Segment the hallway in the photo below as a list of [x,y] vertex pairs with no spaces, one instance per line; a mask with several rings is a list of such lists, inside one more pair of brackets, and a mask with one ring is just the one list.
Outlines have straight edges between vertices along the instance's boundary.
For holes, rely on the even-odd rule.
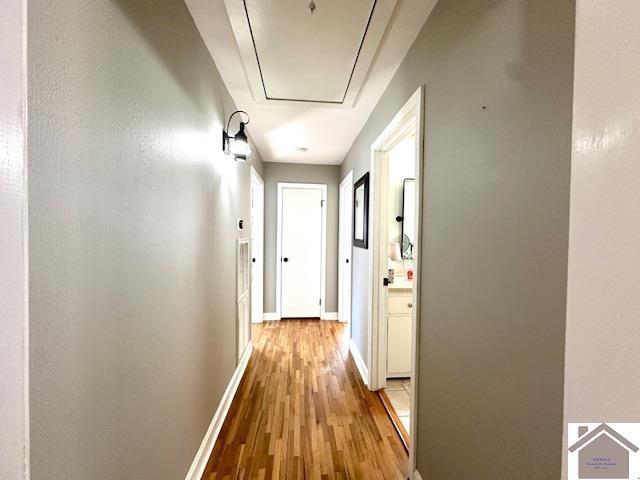
[[227,478],[354,478],[379,479],[407,478],[407,455],[377,395],[365,387],[349,354],[344,324],[332,321],[300,320],[285,320],[278,322],[268,322],[254,326],[254,352],[208,464],[203,478],[207,480]]
[[[640,0],[103,0],[6,0],[0,24],[0,262],[0,480],[195,480],[236,479],[575,480],[602,476],[602,466],[629,466],[618,478],[640,478],[640,432],[640,214]],[[592,439],[611,430],[624,437],[617,459]]]

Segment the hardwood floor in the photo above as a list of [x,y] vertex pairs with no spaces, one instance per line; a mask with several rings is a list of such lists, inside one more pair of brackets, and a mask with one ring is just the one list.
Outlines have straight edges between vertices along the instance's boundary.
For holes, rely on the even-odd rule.
[[254,352],[208,463],[204,476],[204,480],[225,479],[397,479],[408,478],[408,459],[402,443],[377,394],[370,392],[362,382],[354,362],[348,353],[348,344],[343,337],[344,326],[338,322],[313,320],[283,320],[259,324],[254,330]]

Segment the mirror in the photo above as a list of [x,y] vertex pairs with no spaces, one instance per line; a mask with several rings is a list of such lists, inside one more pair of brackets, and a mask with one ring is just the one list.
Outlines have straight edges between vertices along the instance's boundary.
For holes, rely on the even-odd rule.
[[402,230],[401,253],[403,259],[413,259],[413,247],[415,243],[415,179],[409,178],[403,180],[403,200],[402,223]]
[[353,246],[368,249],[368,233],[369,181],[369,172],[368,172],[354,184],[353,220]]

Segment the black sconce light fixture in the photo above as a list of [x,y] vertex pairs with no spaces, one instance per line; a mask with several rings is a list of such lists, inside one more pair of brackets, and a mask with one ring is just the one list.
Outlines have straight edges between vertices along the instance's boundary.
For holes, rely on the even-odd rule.
[[[231,114],[228,121],[226,129],[223,129],[223,150],[225,153],[234,157],[236,161],[245,162],[252,152],[248,139],[244,131],[245,125],[249,124],[249,117],[247,113],[243,111],[236,111]],[[246,122],[241,121],[238,132],[233,136],[227,134],[232,117],[237,114],[244,114],[247,118]]]

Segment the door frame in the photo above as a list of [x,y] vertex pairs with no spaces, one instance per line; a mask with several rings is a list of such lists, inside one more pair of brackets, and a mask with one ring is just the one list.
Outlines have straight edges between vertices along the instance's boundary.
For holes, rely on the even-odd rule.
[[250,219],[252,221],[254,213],[253,183],[257,183],[261,185],[262,191],[261,207],[260,208],[261,212],[258,212],[258,217],[261,224],[262,236],[262,251],[260,255],[254,255],[254,251],[253,238],[254,240],[253,223],[251,226],[250,244],[251,258],[257,258],[256,266],[259,266],[258,270],[262,273],[262,278],[259,279],[261,294],[261,301],[259,302],[262,307],[257,317],[254,311],[254,287],[253,283],[254,279],[253,273],[254,265],[252,261],[251,274],[251,317],[252,323],[262,323],[264,319],[264,256],[265,246],[264,212],[265,208],[264,201],[264,181],[252,165],[250,171],[250,183],[249,187],[250,199]]
[[[416,255],[414,259],[414,277],[412,323],[410,412],[411,417],[409,455],[411,472],[415,471],[415,456],[418,390],[418,380],[419,326],[421,302],[422,245],[421,240],[422,220],[424,137],[424,86],[420,86],[412,95],[371,145],[370,168],[372,186],[370,196],[373,208],[372,218],[372,251],[369,257],[371,276],[368,321],[368,346],[367,365],[369,373],[369,390],[377,390],[385,386],[386,358],[386,319],[381,321],[380,312],[386,310],[385,296],[381,294],[383,278],[387,276],[387,248],[386,227],[380,228],[379,220],[387,203],[386,199],[381,202],[382,192],[386,191],[387,151],[405,136],[409,128],[415,128],[415,170],[416,188],[415,199],[416,203],[415,216],[416,231],[415,235]],[[385,239],[381,236],[385,232]]]
[[282,193],[285,188],[306,189],[317,189],[321,191],[322,195],[322,224],[321,229],[322,233],[321,240],[321,293],[320,318],[325,317],[326,309],[326,244],[327,188],[327,184],[313,183],[305,183],[277,182],[277,237],[276,260],[276,319],[281,320],[282,304],[282,210]]
[[[343,290],[344,284],[343,265],[342,263],[346,256],[349,261],[349,268],[353,273],[353,250],[352,241],[353,225],[352,218],[345,222],[345,215],[349,214],[352,217],[353,211],[353,169],[343,178],[339,185],[339,216],[338,220],[339,224],[338,263],[338,321],[349,324],[351,323],[351,309],[349,308],[347,321],[344,320]],[[345,196],[342,191],[346,186],[350,187],[350,194]],[[349,247],[345,253],[344,249],[344,245],[348,243]],[[349,330],[349,337],[350,339],[350,327]],[[345,226],[348,226],[345,232]],[[351,272],[351,279],[353,274]]]

